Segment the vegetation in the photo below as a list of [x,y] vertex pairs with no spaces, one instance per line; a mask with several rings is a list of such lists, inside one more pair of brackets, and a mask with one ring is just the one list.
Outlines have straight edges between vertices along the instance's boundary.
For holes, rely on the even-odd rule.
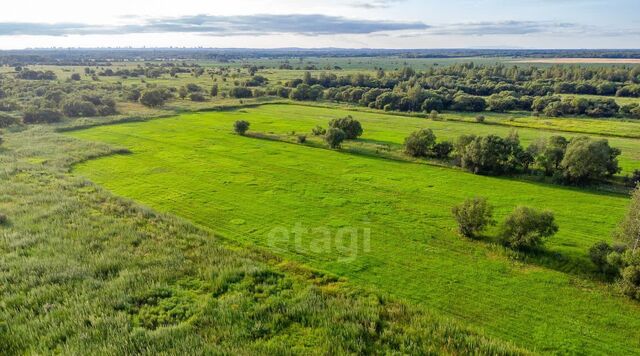
[[502,243],[511,248],[519,250],[530,250],[539,249],[543,244],[545,239],[557,233],[558,229],[553,213],[549,211],[538,211],[529,207],[523,206],[519,206],[507,217],[502,225],[501,238]]
[[[443,50],[440,58],[420,58],[426,52],[408,51],[391,58],[365,53],[357,57],[317,57],[304,52],[284,58],[269,50],[247,59],[241,51],[190,53],[195,60],[176,59],[171,51],[141,52],[138,57],[155,60],[118,62],[120,50],[107,59],[85,50],[21,53],[0,53],[0,181],[0,248],[3,264],[1,271],[0,354],[83,353],[188,353],[197,350],[213,354],[403,354],[638,353],[639,312],[640,264],[637,252],[637,191],[629,208],[628,192],[640,179],[639,71],[635,66],[516,64],[493,58],[448,58],[460,52]],[[600,241],[615,232],[615,243]]]
[[495,224],[493,217],[493,207],[489,205],[486,198],[477,197],[472,199],[468,199],[460,205],[454,206],[451,210],[458,225],[458,229],[461,235],[472,238],[477,236],[481,233],[489,226]]
[[326,132],[324,138],[329,147],[333,149],[339,149],[342,143],[347,137],[346,133],[340,128],[330,127]]
[[346,139],[355,139],[362,135],[363,131],[362,127],[359,121],[355,120],[350,115],[343,118],[338,119],[334,119],[329,122],[329,127],[339,129],[343,131]]
[[239,120],[235,122],[233,126],[234,128],[234,132],[240,135],[245,135],[245,134],[248,130],[250,126],[250,123],[247,121],[243,120]]

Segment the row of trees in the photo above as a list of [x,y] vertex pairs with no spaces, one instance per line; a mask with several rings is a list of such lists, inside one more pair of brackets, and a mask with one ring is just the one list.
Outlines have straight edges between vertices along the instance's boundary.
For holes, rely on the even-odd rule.
[[487,110],[495,112],[520,111],[530,111],[550,116],[585,115],[593,117],[610,117],[618,115],[640,118],[640,110],[637,105],[627,105],[621,108],[614,99],[608,98],[563,97],[554,95],[538,96],[522,95],[514,91],[504,91],[484,97],[444,88],[436,90],[425,89],[417,85],[409,88],[397,87],[393,89],[355,87],[349,86],[326,89],[318,84],[310,86],[306,84],[300,84],[292,89],[281,89],[272,94],[296,100],[315,101],[320,99],[342,102],[347,102],[387,111],[426,112],[449,110],[467,112],[479,112]]
[[521,144],[518,134],[514,131],[504,138],[494,135],[483,136],[469,135],[461,135],[454,144],[444,141],[437,144],[436,136],[431,129],[422,129],[412,133],[405,139],[404,148],[406,154],[415,157],[432,157],[446,160],[453,152],[453,163],[476,174],[498,175],[520,173],[531,173],[533,168],[547,176],[551,176],[557,181],[569,184],[584,184],[604,179],[620,172],[617,157],[622,153],[619,149],[611,147],[606,139],[592,139],[586,136],[578,136],[569,140],[561,136],[551,136],[547,138],[541,138],[532,143],[525,149]]
[[[555,234],[559,229],[552,211],[541,211],[525,206],[518,206],[504,221],[500,227],[499,240],[503,245],[516,250],[527,251],[541,248],[547,239]],[[457,223],[460,234],[470,238],[478,238],[489,226],[497,224],[493,217],[493,208],[488,202],[486,198],[477,197],[472,199],[467,199],[463,203],[452,208],[452,213]]]

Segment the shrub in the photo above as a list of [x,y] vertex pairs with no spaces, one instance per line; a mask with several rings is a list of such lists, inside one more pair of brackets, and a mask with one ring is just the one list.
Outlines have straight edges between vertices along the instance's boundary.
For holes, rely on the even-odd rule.
[[488,226],[495,225],[495,221],[493,219],[493,207],[489,205],[486,198],[478,197],[471,199],[466,199],[463,203],[452,208],[452,213],[458,225],[458,229],[461,235],[471,238],[475,237],[486,229]]
[[518,206],[506,219],[502,225],[501,240],[504,245],[517,250],[530,250],[538,248],[542,246],[545,239],[555,234],[558,230],[553,213],[549,211],[538,211],[532,208],[523,206]]
[[619,270],[621,255],[626,251],[626,247],[622,245],[611,246],[607,242],[601,241],[593,245],[589,250],[589,256],[591,260],[601,273],[609,275],[617,274]]
[[363,131],[360,122],[354,119],[350,115],[346,117],[338,119],[334,119],[329,122],[329,127],[334,128],[341,129],[345,134],[347,139],[355,139],[362,135]]
[[343,130],[338,128],[330,127],[326,132],[326,133],[324,138],[328,145],[333,149],[340,148],[342,142],[346,139],[346,135],[344,131]]
[[248,130],[250,126],[250,123],[246,121],[242,120],[239,120],[234,123],[234,130],[237,134],[242,135],[244,135]]
[[0,225],[6,225],[8,222],[9,221],[7,215],[6,215],[2,213],[0,213]]
[[622,293],[630,298],[637,300],[640,300],[640,265],[630,265],[622,269],[621,274],[621,279],[619,282],[619,287]]
[[229,92],[229,96],[235,98],[250,98],[254,95],[253,94],[251,90],[245,87],[233,87]]
[[436,158],[441,159],[445,159],[449,158],[450,155],[453,150],[453,144],[447,141],[442,141],[444,142],[437,143],[433,148],[433,152]]
[[204,102],[206,99],[204,95],[202,93],[198,92],[194,92],[189,95],[190,100],[194,102]]
[[70,79],[74,81],[78,81],[82,79],[81,78],[80,74],[76,73],[73,73],[70,77]]
[[439,112],[435,110],[432,110],[429,115],[430,119],[435,120],[437,120],[439,117]]
[[16,111],[20,109],[20,107],[17,102],[16,102],[12,100],[0,100],[0,111],[5,112]]
[[24,112],[23,118],[23,123],[28,124],[49,123],[53,123],[61,121],[62,115],[59,111],[51,109],[38,109],[32,108]]
[[423,157],[432,154],[436,143],[436,137],[431,129],[421,129],[410,134],[405,140],[405,153],[413,157]]
[[305,143],[307,139],[307,136],[305,135],[298,135],[297,138],[297,142],[301,144]]
[[485,116],[481,115],[479,115],[475,117],[476,122],[480,123],[484,123],[485,121]]
[[0,114],[0,128],[5,128],[19,123],[19,120],[15,117],[7,114],[1,113]]
[[141,95],[139,100],[141,104],[150,107],[156,107],[161,106],[165,103],[166,97],[164,90],[158,89],[149,89],[144,91]]
[[326,129],[325,129],[318,125],[312,129],[312,134],[315,136],[322,136],[326,134]]
[[91,102],[83,100],[77,99],[68,99],[63,102],[62,106],[62,110],[65,115],[69,117],[92,117],[97,114],[97,110],[95,105]]

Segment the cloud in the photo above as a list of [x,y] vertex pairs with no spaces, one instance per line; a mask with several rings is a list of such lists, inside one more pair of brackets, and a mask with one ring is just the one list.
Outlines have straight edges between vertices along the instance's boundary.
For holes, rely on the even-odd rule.
[[78,23],[30,23],[8,22],[0,23],[0,36],[22,35],[41,36],[96,35],[131,34],[144,33],[195,33],[216,36],[241,35],[294,34],[311,35],[368,34],[382,32],[412,30],[424,30],[430,28],[426,24],[419,22],[378,21],[331,16],[317,14],[313,15],[276,15],[265,14],[261,15],[231,16],[196,15],[171,18],[158,18],[145,20],[139,24],[115,25],[93,25]]
[[388,8],[397,3],[403,2],[407,0],[375,0],[371,1],[355,1],[350,4],[350,6],[359,8],[370,9]]
[[517,35],[540,34],[561,33],[565,34],[572,33],[576,34],[585,33],[589,30],[587,27],[572,23],[537,21],[501,21],[497,22],[485,22],[463,23],[445,25],[434,27],[427,31],[428,34],[437,35],[452,35],[475,36],[498,35]]

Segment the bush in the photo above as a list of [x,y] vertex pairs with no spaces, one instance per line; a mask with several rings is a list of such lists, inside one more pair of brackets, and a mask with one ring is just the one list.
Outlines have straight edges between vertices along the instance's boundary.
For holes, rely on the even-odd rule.
[[441,159],[445,159],[449,158],[450,155],[453,150],[453,144],[447,141],[442,141],[444,142],[437,143],[433,148],[433,152],[436,158]]
[[431,129],[421,129],[410,134],[405,140],[405,153],[413,157],[424,157],[433,154],[434,147],[436,143],[436,137]]
[[81,78],[80,74],[76,73],[73,73],[70,77],[71,80],[76,81],[80,81],[81,79]]
[[475,117],[476,122],[480,123],[484,123],[485,121],[485,116],[481,115],[479,115]]
[[1,113],[0,114],[0,128],[5,128],[19,123],[19,120],[15,117],[7,114]]
[[620,265],[618,261],[622,258],[620,256],[625,252],[626,248],[625,246],[621,245],[612,246],[602,240],[593,245],[589,250],[589,257],[598,269],[601,272],[608,275],[613,275],[618,273]]
[[7,216],[5,214],[1,213],[0,214],[0,225],[6,225],[8,222],[9,221]]
[[250,126],[250,123],[246,121],[242,120],[239,120],[234,123],[234,130],[237,134],[242,135],[244,135],[248,130]]
[[233,87],[229,92],[229,96],[235,98],[250,98],[254,95],[253,94],[251,90],[245,87]]
[[62,120],[62,115],[59,111],[51,109],[39,109],[32,108],[24,112],[23,119],[23,123],[28,124],[49,123],[53,123],[58,122]]
[[62,110],[65,115],[69,117],[91,117],[96,116],[97,112],[96,106],[91,102],[83,100],[77,99],[68,99],[63,102],[62,106]]
[[549,211],[538,211],[532,208],[523,206],[518,206],[506,219],[502,225],[501,240],[504,245],[517,250],[532,250],[540,247],[544,244],[544,239],[554,235],[558,230],[553,213]]
[[466,199],[463,203],[452,208],[452,213],[458,225],[458,230],[462,236],[471,238],[475,237],[486,229],[488,226],[495,225],[495,221],[493,219],[493,207],[489,205],[486,198],[478,197],[471,199]]
[[621,274],[622,278],[619,282],[619,287],[622,293],[632,299],[640,300],[640,266],[636,265],[630,265],[622,269]]
[[159,89],[150,89],[143,92],[139,99],[140,103],[148,107],[156,107],[164,105],[166,99],[166,95],[164,90]]
[[325,129],[318,125],[312,129],[312,134],[315,136],[322,136],[326,134],[326,129]]
[[307,136],[305,135],[298,135],[297,138],[297,142],[301,144],[305,143],[307,139]]
[[324,139],[330,147],[330,148],[335,149],[340,148],[342,142],[346,139],[346,135],[344,131],[343,130],[338,128],[330,127],[326,132]]
[[334,128],[341,129],[345,134],[347,139],[355,139],[362,135],[363,131],[360,122],[354,119],[350,115],[346,117],[338,119],[334,119],[329,122],[329,127]]
[[189,96],[190,100],[194,102],[202,102],[206,101],[206,99],[204,95],[198,92],[194,92],[196,93],[191,93]]

